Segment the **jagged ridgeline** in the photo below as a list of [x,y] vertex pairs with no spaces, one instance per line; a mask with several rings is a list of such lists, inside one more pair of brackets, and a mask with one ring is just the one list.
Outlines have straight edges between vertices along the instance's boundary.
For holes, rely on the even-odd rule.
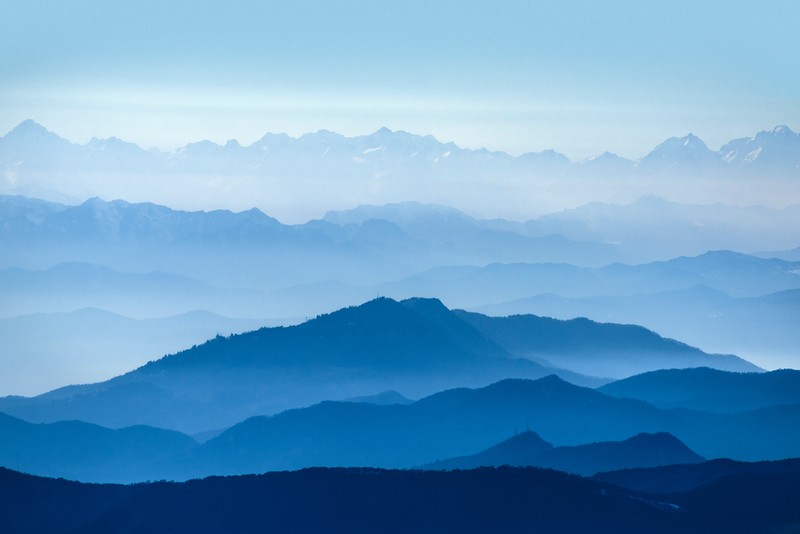
[[[749,188],[747,180],[776,181],[796,178],[800,161],[800,136],[784,125],[727,143],[718,150],[710,150],[702,140],[691,134],[666,140],[636,162],[607,152],[577,163],[552,150],[514,156],[498,151],[464,149],[431,137],[383,128],[369,135],[348,137],[324,130],[295,138],[284,134],[267,134],[247,147],[233,140],[223,145],[201,140],[169,152],[148,150],[116,138],[94,139],[83,145],[72,143],[28,119],[0,138],[0,162],[5,170],[0,192],[44,197],[50,199],[98,195],[111,198],[146,198],[175,205],[187,205],[185,191],[192,191],[193,202],[219,206],[219,202],[240,206],[245,199],[267,205],[282,196],[281,209],[306,212],[359,203],[388,203],[411,197],[426,200],[444,197],[465,209],[486,209],[487,204],[502,205],[518,215],[542,197],[551,204],[569,197],[574,205],[598,199],[592,182],[601,181],[606,191],[634,190],[641,194],[670,192],[692,202],[712,203],[722,196],[731,203],[742,204],[755,195],[765,204],[775,196],[771,188]],[[697,183],[726,184],[725,191],[689,187]],[[299,194],[300,189],[325,192],[317,197]],[[171,187],[163,188],[164,178],[169,179]]]

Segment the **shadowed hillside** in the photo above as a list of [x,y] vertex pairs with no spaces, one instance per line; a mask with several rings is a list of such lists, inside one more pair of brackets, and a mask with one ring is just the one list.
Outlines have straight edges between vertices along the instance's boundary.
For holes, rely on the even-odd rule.
[[733,373],[707,368],[696,368],[692,369],[668,369],[649,372],[634,376],[602,386],[599,390],[611,396],[633,398],[643,400],[660,407],[669,408],[679,407],[703,411],[728,413],[739,412],[783,404],[791,405],[800,403],[800,371],[788,369],[779,370],[766,373]]
[[349,533],[396,532],[637,532],[787,532],[800,521],[797,499],[800,479],[796,473],[763,473],[739,476],[703,486],[687,493],[653,496],[554,471],[528,468],[487,468],[468,471],[390,471],[371,469],[318,469],[233,477],[215,477],[183,483],[157,483],[126,486],[84,484],[34,477],[0,468],[0,511],[6,532],[113,532],[124,531],[171,532],[345,532]]

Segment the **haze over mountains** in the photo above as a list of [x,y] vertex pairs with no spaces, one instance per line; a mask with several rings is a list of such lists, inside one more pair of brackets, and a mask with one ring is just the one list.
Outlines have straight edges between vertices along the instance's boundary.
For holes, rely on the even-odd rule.
[[[800,404],[785,404],[762,392],[755,395],[762,407],[753,411],[744,405],[727,413],[657,407],[641,400],[614,397],[593,389],[576,386],[552,375],[536,380],[507,379],[476,389],[459,388],[443,391],[409,404],[379,404],[329,401],[268,416],[251,417],[198,442],[186,435],[147,426],[135,426],[114,430],[74,420],[35,425],[7,415],[0,417],[0,432],[5,438],[0,446],[0,463],[11,468],[49,476],[66,476],[83,481],[127,482],[166,478],[180,480],[211,475],[240,474],[318,466],[365,466],[411,468],[454,457],[476,456],[429,466],[435,468],[456,468],[506,464],[545,466],[587,475],[598,471],[702,461],[697,454],[710,458],[731,458],[750,461],[798,456]],[[704,388],[700,381],[684,388],[699,396]],[[108,399],[98,396],[83,401],[107,405]],[[742,375],[718,371],[735,382]],[[504,442],[523,428],[527,431],[508,442]],[[797,390],[797,373],[788,379]],[[528,439],[532,428],[541,438]]]
[[[115,138],[93,139],[83,146],[71,143],[28,119],[0,139],[0,163],[3,169],[0,193],[21,194],[71,203],[95,196],[153,201],[190,209],[247,209],[256,204],[285,220],[304,221],[326,210],[367,203],[380,204],[411,199],[449,204],[485,216],[518,219],[599,200],[633,200],[645,194],[656,194],[678,201],[696,203],[759,203],[780,207],[800,202],[800,192],[794,183],[800,172],[800,136],[784,126],[725,144],[719,151],[712,151],[694,135],[668,139],[635,163],[607,153],[575,164],[553,150],[512,156],[502,152],[460,149],[456,144],[385,128],[368,135],[349,138],[325,130],[295,138],[282,134],[268,134],[246,148],[233,140],[221,146],[207,141],[193,143],[169,153],[147,150]],[[317,190],[313,199],[298,190]],[[748,187],[754,178],[760,181],[761,188]],[[192,191],[191,198],[181,192]]]
[[786,534],[800,531],[800,138],[799,2],[746,8],[696,2],[413,2],[168,2],[124,2],[3,2],[0,65],[0,534],[43,532],[516,533],[521,532]]
[[[799,371],[766,369],[797,366],[797,321],[800,317],[800,204],[793,204],[797,177],[797,135],[784,127],[731,143],[714,153],[694,136],[669,140],[635,163],[607,154],[576,164],[553,152],[518,156],[467,149],[388,129],[354,139],[323,132],[297,138],[270,135],[249,147],[197,143],[166,155],[112,139],[76,146],[28,121],[0,140],[6,192],[31,192],[48,199],[0,195],[0,352],[0,392],[32,395],[0,397],[0,465],[36,474],[99,482],[237,475],[314,467],[461,468],[507,464],[553,468],[586,476],[606,470],[663,466],[725,457],[754,462],[800,456]],[[327,196],[324,217],[288,225],[259,209],[265,195],[289,204],[308,186]],[[183,211],[150,202],[169,189],[206,195],[217,209],[247,195],[247,211]],[[463,212],[466,197],[497,204],[489,189],[528,204],[525,218],[478,218]],[[676,202],[721,187],[733,194],[756,183],[764,190],[743,205]],[[530,198],[550,188],[545,204],[573,188],[600,202],[559,199],[572,209],[539,213]],[[754,463],[755,476],[791,476],[791,464],[772,470]],[[612,475],[625,487],[649,483],[638,472]],[[670,471],[653,471],[651,484],[668,489]],[[592,179],[626,196],[597,197]],[[727,465],[697,471],[706,485]],[[98,198],[114,188],[127,191],[123,201]],[[787,193],[766,202],[773,188]],[[705,491],[700,483],[679,491]]]
[[292,327],[265,328],[225,338],[221,337],[163,358],[105,382],[59,389],[33,398],[0,397],[0,411],[38,423],[75,419],[115,427],[145,424],[195,433],[228,426],[250,416],[273,413],[326,400],[337,400],[372,394],[391,389],[414,399],[456,386],[484,386],[507,377],[537,378],[555,373],[574,383],[596,386],[608,381],[595,371],[614,370],[626,377],[637,370],[655,370],[663,367],[708,366],[737,371],[758,371],[758,367],[734,356],[711,355],[640,328],[578,321],[561,322],[534,317],[494,318],[448,310],[436,299],[412,299],[400,302],[383,297],[357,307],[347,308]]
[[[759,251],[785,249],[787,258],[800,239],[800,218],[795,207],[780,209],[682,205],[651,197],[626,205],[594,204],[522,223],[476,219],[450,207],[405,203],[329,212],[323,220],[287,226],[255,209],[244,212],[184,212],[157,205],[92,199],[75,207],[17,196],[0,196],[0,235],[4,252],[0,259],[0,325],[24,325],[6,329],[0,345],[24,365],[5,369],[5,393],[34,394],[58,386],[107,378],[210,337],[268,324],[291,324],[381,295],[401,299],[423,296],[442,299],[445,305],[499,315],[530,313],[567,319],[583,316],[599,321],[639,324],[712,353],[739,354],[766,368],[796,367],[797,320],[800,315],[800,265]],[[180,345],[160,335],[143,336],[133,320],[150,320],[180,331],[194,327],[165,319],[199,312],[210,314],[201,332]],[[87,319],[86,308],[123,316],[131,329],[106,343]],[[11,379],[25,365],[43,368],[39,385]],[[68,332],[49,329],[66,320],[66,313],[82,323]],[[48,356],[39,349],[45,339],[65,349]],[[98,361],[92,372],[81,374],[80,362]],[[750,254],[719,250],[723,246]],[[57,377],[67,367],[76,372]],[[125,337],[128,349],[117,349]],[[622,376],[606,369],[599,374]]]

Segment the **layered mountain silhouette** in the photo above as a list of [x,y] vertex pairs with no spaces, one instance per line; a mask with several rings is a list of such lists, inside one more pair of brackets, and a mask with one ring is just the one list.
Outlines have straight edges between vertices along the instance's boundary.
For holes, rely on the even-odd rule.
[[38,269],[69,262],[97,263],[122,271],[164,271],[223,287],[237,286],[269,290],[333,280],[354,285],[372,284],[405,276],[434,265],[504,261],[562,261],[598,265],[619,259],[613,245],[569,240],[556,235],[530,236],[510,228],[500,228],[445,207],[410,203],[408,207],[417,222],[397,226],[388,215],[354,224],[338,224],[323,219],[297,225],[285,225],[255,209],[235,213],[223,210],[205,212],[176,210],[149,203],[105,202],[95,197],[73,207],[16,196],[0,196],[0,235],[6,244],[5,265]]
[[698,463],[705,460],[669,433],[639,434],[623,441],[592,443],[583,445],[555,447],[543,440],[534,431],[525,431],[510,438],[479,453],[473,455],[435,462],[422,467],[429,469],[469,469],[488,466],[525,466],[549,468],[586,476],[601,472],[629,468],[645,468],[665,465]]
[[[608,449],[602,453],[614,456],[614,449],[642,450],[657,445],[688,461],[694,457],[673,440],[657,433],[667,431],[703,457],[730,457],[742,460],[774,459],[797,456],[800,431],[795,430],[800,419],[800,405],[778,406],[734,414],[716,414],[683,410],[662,410],[641,401],[613,398],[590,389],[575,386],[552,376],[537,380],[505,380],[480,389],[454,389],[425,398],[410,405],[379,406],[351,403],[326,402],[304,409],[292,410],[270,417],[254,417],[234,426],[190,453],[185,465],[195,465],[191,477],[214,473],[231,474],[300,468],[310,466],[350,466],[407,467],[429,463],[438,459],[463,456],[492,447],[518,428],[531,428],[546,441],[560,446],[624,440],[641,432],[658,435],[654,438],[641,437],[618,446],[599,445],[585,450],[578,448],[552,454],[552,461],[562,468],[575,459],[576,469],[582,469],[576,459]],[[656,460],[640,457],[643,462]]]
[[538,357],[548,359],[560,354],[564,363],[580,362],[583,368],[599,368],[602,358],[617,357],[653,369],[670,360],[674,366],[694,366],[714,364],[755,369],[751,364],[733,357],[712,356],[639,328],[597,324],[586,321],[562,322],[532,317],[492,318],[464,312],[453,312],[434,299],[411,299],[400,302],[380,297],[357,307],[343,309],[295,326],[266,328],[225,338],[220,336],[203,344],[163,358],[103,383],[62,388],[33,398],[9,397],[0,400],[0,410],[36,422],[76,419],[114,427],[145,424],[193,433],[228,426],[252,415],[268,414],[329,399],[346,399],[392,389],[415,399],[447,388],[483,386],[507,377],[538,378],[554,373],[576,384],[597,385],[603,382],[564,368],[534,361]]
[[[223,316],[271,319],[268,324],[290,324],[380,295],[401,299],[418,296],[439,297],[449,306],[498,315],[531,313],[565,319],[584,316],[596,321],[638,324],[714,353],[732,353],[758,360],[758,364],[770,368],[788,364],[797,341],[793,325],[800,282],[798,262],[759,257],[725,250],[642,264],[604,264],[618,259],[646,246],[701,250],[718,243],[751,247],[796,243],[797,209],[737,208],[726,206],[687,206],[650,197],[626,206],[596,204],[522,223],[476,219],[452,208],[415,203],[369,206],[329,213],[321,220],[301,225],[284,225],[257,210],[241,211],[184,212],[153,204],[93,199],[75,207],[8,195],[0,198],[0,233],[5,248],[0,263],[0,287],[5,298],[0,313],[4,318],[96,308],[134,318],[158,318],[201,310]],[[176,350],[176,346],[164,344],[101,376],[123,372],[146,359]],[[14,352],[20,341],[12,335],[0,350]],[[8,393],[42,392],[46,384]],[[90,332],[82,328],[85,345],[95,346]],[[706,236],[686,248],[682,246],[700,234]],[[52,368],[69,363],[53,357]],[[231,332],[222,320],[216,332]],[[98,375],[85,375],[79,382],[96,380]],[[112,344],[97,349],[113,352]]]
[[[706,457],[754,461],[796,457],[800,452],[800,405],[777,405],[751,411],[727,414],[661,409],[639,400],[612,397],[591,389],[575,386],[553,375],[537,380],[507,379],[479,389],[456,388],[432,395],[410,404],[327,401],[305,408],[292,409],[270,416],[251,417],[233,426],[198,438],[202,445],[183,434],[140,427],[110,430],[79,422],[33,425],[5,415],[3,435],[7,443],[0,456],[0,465],[37,474],[66,475],[79,480],[134,482],[151,479],[183,480],[213,475],[245,474],[316,466],[410,468],[491,448],[518,428],[533,428],[542,439],[526,434],[520,443],[512,440],[485,453],[499,463],[509,463],[508,457],[526,457],[523,461],[584,474],[627,466],[641,466],[698,460],[687,447]],[[96,446],[85,447],[86,435],[98,435]],[[526,446],[538,452],[527,456],[518,451]]]
[[[636,162],[608,153],[575,164],[553,150],[512,156],[385,129],[352,138],[325,131],[298,137],[270,133],[249,146],[200,141],[166,154],[111,137],[75,145],[29,120],[0,138],[0,353],[69,380],[59,366],[93,361],[94,380],[137,367],[104,382],[66,386],[36,397],[0,397],[0,467],[0,507],[4,531],[208,530],[477,531],[545,530],[637,532],[788,531],[800,524],[797,508],[800,445],[800,372],[789,370],[766,372],[732,353],[760,356],[759,363],[794,357],[800,266],[800,205],[796,183],[800,173],[800,135],[783,126],[712,149],[694,135],[668,139]],[[204,333],[169,346],[158,338],[197,328]],[[19,472],[93,482],[138,483],[130,486],[95,485],[36,478]],[[30,371],[1,368],[5,381],[22,380]],[[285,225],[269,215],[305,221],[330,209],[321,219]],[[49,343],[50,360],[38,362],[36,349]],[[271,323],[232,320],[222,316],[269,318]],[[600,198],[633,201],[625,206],[591,201]],[[439,203],[442,199],[481,218]],[[785,208],[742,206],[758,202]],[[541,317],[544,308],[561,319]],[[542,467],[593,477],[585,479]]]
[[20,471],[55,477],[81,480],[86,482],[139,481],[157,478],[159,462],[167,461],[179,454],[196,447],[197,443],[187,435],[178,432],[142,426],[111,429],[79,421],[64,421],[47,424],[34,424],[0,413],[0,465],[11,466]]
[[[799,200],[791,182],[798,177],[798,148],[800,136],[784,126],[748,139],[734,141],[722,151],[711,151],[694,135],[670,139],[635,163],[607,153],[576,164],[552,150],[515,156],[487,150],[469,150],[425,136],[383,129],[364,136],[347,137],[323,130],[295,138],[282,134],[268,134],[247,147],[233,141],[221,145],[206,141],[190,144],[168,153],[143,149],[118,139],[94,140],[82,146],[68,142],[32,121],[25,121],[0,139],[0,193],[19,194],[75,203],[92,197],[142,199],[193,209],[223,206],[235,210],[258,206],[267,207],[275,216],[305,220],[332,208],[342,209],[357,204],[384,204],[413,198],[425,202],[438,202],[443,198],[456,207],[493,217],[522,219],[538,213],[616,197],[631,199],[650,193],[696,204],[712,202],[777,204]],[[752,188],[754,179],[777,186]],[[317,191],[319,195],[300,195],[307,190]],[[191,199],[182,193],[191,189]],[[792,195],[776,193],[777,188]]]

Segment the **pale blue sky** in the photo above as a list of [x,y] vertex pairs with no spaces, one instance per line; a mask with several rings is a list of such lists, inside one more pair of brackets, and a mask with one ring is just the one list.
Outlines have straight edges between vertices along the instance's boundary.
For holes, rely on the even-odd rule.
[[93,136],[114,136],[167,150],[204,137],[219,142],[235,137],[247,145],[268,131],[284,131],[294,135],[325,128],[349,135],[369,133],[382,126],[426,134],[470,148],[484,147],[516,153],[554,148],[577,160],[608,150],[635,159],[666,138],[693,132],[714,148],[730,139],[785,124],[800,130],[800,1],[627,1],[500,2],[407,0],[392,2],[298,0],[291,2],[243,1],[0,1],[0,135],[30,117],[70,140],[83,143]]

